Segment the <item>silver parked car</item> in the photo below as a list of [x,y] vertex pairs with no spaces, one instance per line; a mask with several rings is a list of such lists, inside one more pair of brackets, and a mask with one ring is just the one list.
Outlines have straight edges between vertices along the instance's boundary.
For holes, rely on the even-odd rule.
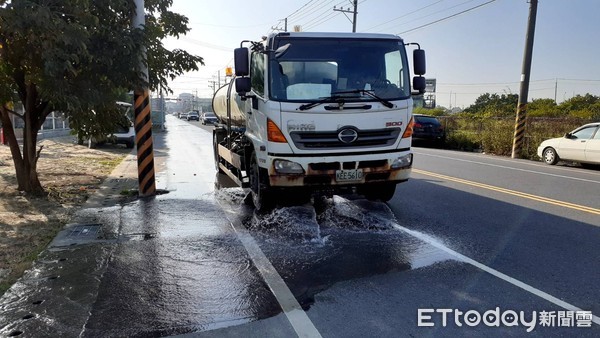
[[541,143],[537,151],[538,156],[546,163],[552,165],[556,164],[560,160],[578,162],[584,164],[600,164],[600,122],[584,125],[567,134],[563,137],[546,140]]
[[218,119],[214,113],[210,112],[205,112],[202,116],[201,120],[203,125],[206,125],[211,124],[209,125],[214,125],[218,123]]

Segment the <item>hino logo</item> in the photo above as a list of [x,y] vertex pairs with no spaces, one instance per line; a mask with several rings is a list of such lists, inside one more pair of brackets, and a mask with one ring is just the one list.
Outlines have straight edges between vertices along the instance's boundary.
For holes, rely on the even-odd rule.
[[358,133],[355,129],[348,128],[341,130],[338,134],[338,138],[341,142],[346,143],[351,143],[357,140],[358,137]]

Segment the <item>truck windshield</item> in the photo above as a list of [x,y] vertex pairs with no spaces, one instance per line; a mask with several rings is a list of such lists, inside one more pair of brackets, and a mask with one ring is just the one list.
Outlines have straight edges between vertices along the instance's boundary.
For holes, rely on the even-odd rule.
[[332,96],[336,92],[355,92],[347,95],[346,102],[361,101],[378,101],[371,95],[360,94],[360,91],[370,91],[379,98],[387,100],[404,99],[410,97],[409,77],[405,49],[401,40],[385,39],[344,39],[304,38],[290,39],[280,38],[275,48],[289,44],[283,53],[277,56],[273,52],[270,62],[270,99],[278,101],[297,102],[309,102]]

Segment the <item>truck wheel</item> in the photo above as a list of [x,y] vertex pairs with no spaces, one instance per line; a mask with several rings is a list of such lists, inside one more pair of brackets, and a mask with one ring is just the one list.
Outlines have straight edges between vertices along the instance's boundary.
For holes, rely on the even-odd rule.
[[260,173],[260,168],[258,165],[256,156],[255,152],[252,152],[249,170],[250,168],[249,176],[252,199],[256,212],[267,212],[273,208],[275,204],[273,196],[272,191],[269,190],[269,182],[264,182],[264,178]]
[[379,200],[383,202],[387,202],[393,198],[396,188],[396,184],[392,183],[388,183],[384,184],[377,184],[366,186],[362,188],[362,193],[364,194],[365,198],[371,201],[375,201]]

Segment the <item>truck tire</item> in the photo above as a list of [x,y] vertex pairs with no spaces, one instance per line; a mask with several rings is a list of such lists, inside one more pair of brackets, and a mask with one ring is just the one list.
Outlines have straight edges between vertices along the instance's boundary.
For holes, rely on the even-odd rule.
[[257,160],[256,153],[253,151],[250,158],[249,175],[251,193],[254,206],[256,211],[260,213],[267,212],[274,208],[275,204],[272,191],[270,192],[268,180],[266,183],[264,177],[261,173]]
[[396,187],[396,183],[386,183],[382,184],[376,184],[365,186],[361,189],[362,193],[365,197],[367,199],[371,201],[375,201],[379,200],[383,202],[387,202],[393,198],[395,191]]

